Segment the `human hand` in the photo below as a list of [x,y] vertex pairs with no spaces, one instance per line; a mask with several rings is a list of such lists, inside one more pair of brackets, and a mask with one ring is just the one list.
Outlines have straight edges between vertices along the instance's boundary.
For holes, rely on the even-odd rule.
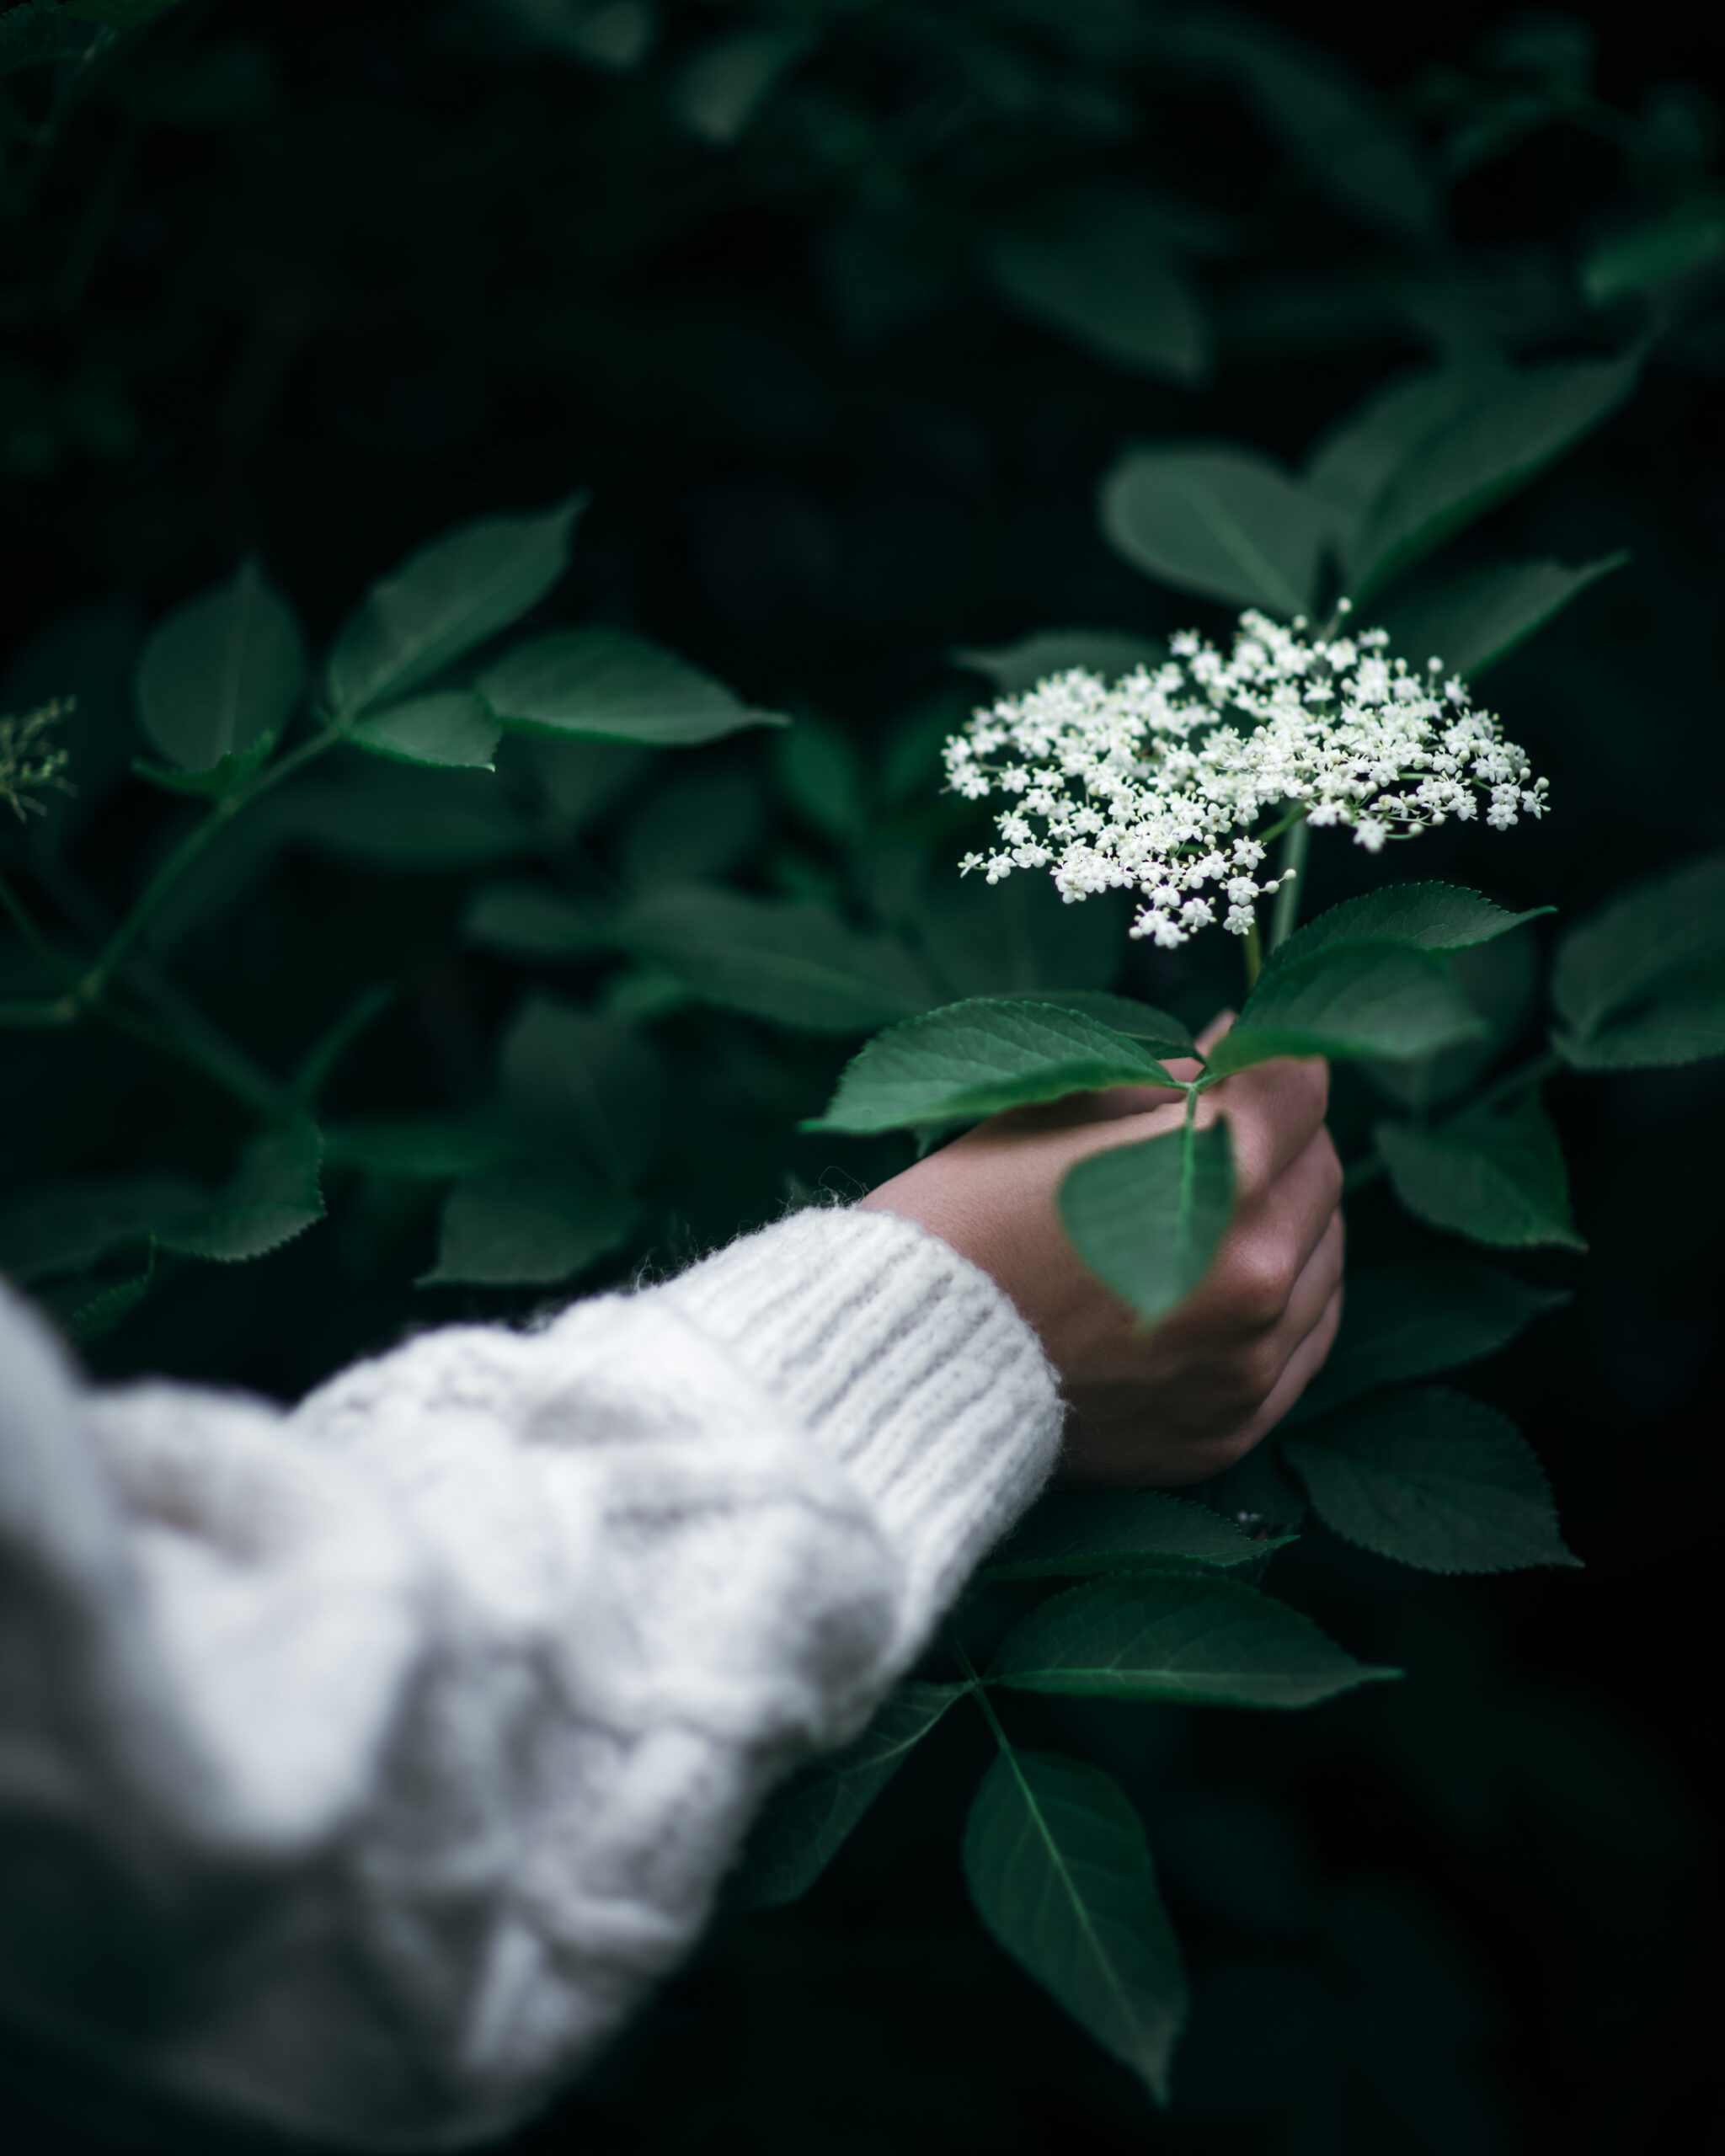
[[[1055,1196],[1067,1168],[1090,1153],[1175,1131],[1185,1113],[1183,1097],[1162,1087],[1120,1088],[996,1116],[881,1186],[860,1203],[919,1223],[991,1274],[1034,1329],[1061,1378],[1069,1410],[1062,1471],[1074,1481],[1176,1486],[1206,1480],[1237,1461],[1287,1412],[1327,1356],[1341,1315],[1343,1241],[1341,1165],[1324,1124],[1329,1072],[1323,1062],[1280,1059],[1237,1072],[1199,1096],[1198,1124],[1226,1115],[1236,1164],[1236,1209],[1203,1283],[1151,1331],[1083,1265],[1059,1224]],[[1225,1016],[1199,1041],[1206,1049],[1231,1021]],[[1173,1064],[1173,1075],[1196,1076],[1199,1065]]]

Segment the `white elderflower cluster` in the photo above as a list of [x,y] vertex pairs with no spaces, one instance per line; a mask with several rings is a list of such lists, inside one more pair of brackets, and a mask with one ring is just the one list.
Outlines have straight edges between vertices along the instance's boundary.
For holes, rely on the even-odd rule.
[[1171,948],[1215,921],[1242,936],[1254,925],[1256,901],[1288,878],[1263,873],[1268,817],[1281,829],[1303,814],[1313,826],[1346,825],[1369,851],[1454,817],[1504,829],[1545,809],[1546,786],[1491,713],[1472,710],[1466,686],[1432,658],[1422,675],[1388,654],[1386,632],[1312,638],[1303,618],[1287,627],[1246,611],[1227,659],[1191,631],[1171,638],[1169,663],[1137,670],[1113,686],[1081,668],[1062,673],[980,712],[944,747],[948,782],[965,798],[1010,798],[996,820],[1000,849],[961,862],[995,883],[1016,869],[1048,868],[1068,903],[1113,888],[1136,890],[1146,902],[1130,931]]

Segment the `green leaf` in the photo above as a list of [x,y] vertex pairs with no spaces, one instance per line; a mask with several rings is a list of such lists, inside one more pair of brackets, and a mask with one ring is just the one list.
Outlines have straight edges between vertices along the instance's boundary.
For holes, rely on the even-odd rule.
[[1725,198],[1710,191],[1670,205],[1651,218],[1598,244],[1581,265],[1580,283],[1589,302],[1596,307],[1607,306],[1632,291],[1657,288],[1716,261],[1725,251]]
[[1585,1038],[1558,1034],[1552,1038],[1555,1049],[1572,1067],[1590,1071],[1677,1066],[1725,1054],[1725,962],[1717,961],[1669,982],[1626,1017]]
[[999,295],[1026,314],[1057,329],[1088,352],[1136,372],[1189,387],[1205,379],[1210,364],[1208,324],[1199,300],[1168,245],[1165,214],[1154,199],[1124,188],[1055,189],[1030,205],[988,244],[984,259],[990,279]]
[[1167,659],[1167,648],[1162,640],[1125,631],[1080,628],[1040,630],[1009,644],[990,648],[955,648],[947,654],[954,665],[985,675],[1001,696],[1020,695],[1049,677],[1080,668],[1114,682],[1142,667],[1154,669]]
[[1551,1245],[1581,1251],[1587,1248],[1571,1217],[1565,1162],[1558,1139],[1536,1092],[1530,1091],[1515,1107],[1500,1114],[1468,1116],[1434,1131],[1386,1121],[1374,1126],[1374,1139],[1397,1198],[1408,1210],[1429,1224],[1501,1248]]
[[1135,1043],[1075,1012],[1028,1001],[980,999],[959,1003],[905,1022],[871,1040],[847,1065],[825,1114],[800,1126],[806,1130],[862,1134],[983,1118],[1002,1111],[1118,1086],[1170,1084],[1162,1065]]
[[949,999],[1023,992],[1063,1005],[1069,992],[1105,991],[1120,970],[1130,910],[1122,894],[1109,892],[1074,905],[1063,903],[1049,877],[1021,873],[991,888],[980,877],[941,874],[916,910],[915,923],[930,964]]
[[1349,1541],[1420,1569],[1446,1573],[1487,1573],[1535,1566],[1577,1564],[1562,1542],[1546,1477],[1536,1458],[1509,1418],[1490,1406],[1444,1388],[1429,1387],[1397,1393],[1334,1414],[1284,1443],[1284,1449],[1324,1523]]
[[930,1732],[954,1702],[969,1694],[969,1684],[937,1684],[906,1680],[887,1700],[862,1735],[843,1748],[809,1764],[777,1792],[750,1833],[729,1893],[744,1908],[766,1908],[788,1904],[808,1892],[917,1744]]
[[475,893],[462,919],[462,935],[465,942],[537,962],[584,958],[615,947],[616,908],[605,902],[573,898],[547,885],[506,881],[486,886]]
[[73,1310],[66,1321],[66,1334],[74,1345],[83,1348],[109,1334],[139,1305],[153,1284],[157,1271],[157,1246],[152,1237],[147,1241],[144,1262],[141,1269],[130,1277],[113,1283]]
[[1589,587],[1629,561],[1629,552],[1622,551],[1573,568],[1551,560],[1493,564],[1475,570],[1434,590],[1403,599],[1381,611],[1382,624],[1391,633],[1393,648],[1415,664],[1430,655],[1441,658],[1446,671],[1474,680],[1530,638]]
[[1399,1672],[1360,1662],[1325,1636],[1307,1617],[1240,1583],[1184,1571],[1177,1573],[1135,1572],[1080,1586],[1044,1600],[1007,1637],[991,1667],[988,1682],[1038,1692],[1290,1710],[1307,1706],[1367,1682],[1394,1678]]
[[846,846],[856,843],[868,829],[870,783],[854,739],[840,727],[804,718],[778,734],[773,744],[773,766],[781,790],[804,819],[827,838]]
[[1392,941],[1434,953],[1450,953],[1486,943],[1554,909],[1546,907],[1514,915],[1470,889],[1430,882],[1387,886],[1335,905],[1304,925],[1265,957],[1264,971],[1268,974],[1307,958],[1313,952],[1345,942]]
[[775,1022],[815,1033],[859,1033],[909,1016],[938,1000],[932,984],[908,950],[890,937],[861,934],[817,905],[774,903],[717,889],[665,889],[640,899],[624,916],[621,933],[632,949],[661,965],[704,1000]]
[[505,730],[632,741],[654,746],[697,746],[752,727],[788,725],[783,715],[750,708],[717,680],[656,646],[622,632],[601,627],[557,632],[516,648],[483,671],[475,685]]
[[386,766],[381,760],[356,757],[304,774],[248,814],[248,827],[263,837],[302,841],[324,851],[395,869],[468,870],[481,868],[526,851],[533,841],[533,830],[510,794],[486,773]]
[[183,1178],[155,1173],[108,1177],[86,1177],[40,1185],[0,1208],[0,1272],[23,1284],[94,1267],[109,1251],[154,1234],[167,1225],[196,1210],[205,1201],[205,1193]]
[[1183,446],[1131,449],[1116,462],[1103,481],[1099,510],[1106,537],[1135,567],[1178,589],[1242,606],[1258,606],[1284,617],[1303,613],[1311,606],[1326,526],[1321,510],[1280,467],[1253,451],[1224,445],[1208,448]]
[[1621,360],[1563,361],[1497,375],[1420,444],[1383,491],[1344,561],[1349,588],[1357,600],[1382,588],[1457,530],[1521,487],[1616,410],[1633,393],[1642,356],[1637,350]]
[[724,147],[740,140],[784,77],[816,41],[816,32],[798,26],[777,25],[745,29],[717,39],[697,53],[683,68],[674,91],[675,106],[692,133],[713,147]]
[[442,1116],[357,1118],[323,1126],[326,1164],[387,1177],[435,1182],[468,1178],[517,1159],[520,1146],[505,1133],[483,1123]]
[[1567,1291],[1535,1286],[1490,1265],[1463,1261],[1399,1263],[1349,1275],[1341,1326],[1322,1369],[1283,1422],[1284,1430],[1313,1420],[1378,1387],[1427,1376],[1480,1359],[1505,1346],[1534,1318],[1570,1300]]
[[1413,1057],[1481,1035],[1487,1029],[1437,955],[1413,943],[1363,938],[1319,944],[1264,972],[1242,1006],[1237,1020],[1209,1056],[1209,1070],[1218,1076],[1277,1056]]
[[1449,955],[1447,962],[1457,985],[1485,1022],[1487,1031],[1481,1037],[1421,1058],[1367,1062],[1363,1069],[1372,1086],[1400,1108],[1421,1119],[1436,1107],[1461,1096],[1492,1065],[1521,1033],[1536,1006],[1543,968],[1530,931],[1525,926],[1498,939],[1460,949]]
[[500,1058],[502,1104],[511,1129],[542,1153],[566,1154],[613,1184],[625,1182],[649,1165],[658,1142],[665,1090],[661,1059],[651,1043],[621,1017],[583,1010],[559,997],[541,993],[528,998],[504,1036]]
[[181,1255],[226,1263],[251,1260],[269,1254],[325,1216],[319,1178],[323,1143],[317,1124],[303,1116],[283,1131],[256,1141],[248,1150],[238,1173],[213,1203],[162,1226],[156,1238],[163,1249]]
[[225,754],[215,766],[204,770],[184,771],[154,764],[142,757],[131,760],[132,773],[158,789],[184,797],[215,800],[225,798],[248,782],[264,764],[275,746],[277,736],[272,732],[259,735],[239,755]]
[[8,8],[0,17],[0,76],[28,66],[49,62],[83,53],[91,45],[95,32],[75,26],[77,10],[61,6],[61,0],[24,0],[24,3]]
[[1098,1769],[1055,1755],[1012,1748],[996,1758],[979,1789],[966,1825],[962,1853],[967,1881],[982,1920],[1000,1944],[1104,2048],[1137,2074],[1161,2105],[1167,2102],[1169,2065],[1186,2020],[1189,1995],[1178,1944],[1161,1897],[1148,1844],[1139,1817],[1119,1787]]
[[537,515],[494,516],[462,525],[409,555],[395,571],[376,584],[341,631],[328,661],[326,692],[336,718],[350,723],[375,706],[401,696],[518,619],[558,582],[568,565],[571,531],[587,500],[579,495]]
[[1725,954],[1725,851],[1690,861],[1621,894],[1566,934],[1557,947],[1551,975],[1552,1000],[1567,1030],[1558,1046],[1572,1061],[1607,1023],[1666,987],[1680,986],[1683,976]]
[[1462,361],[1417,373],[1375,393],[1321,439],[1308,460],[1305,483],[1311,494],[1326,506],[1342,557],[1346,560],[1380,496],[1426,440],[1482,392],[1490,371],[1477,361]]
[[156,628],[143,648],[136,680],[138,706],[144,730],[154,746],[177,767],[208,772],[261,739],[279,735],[297,704],[305,684],[307,664],[303,640],[292,611],[250,559],[231,580],[181,605]]
[[415,1283],[421,1286],[451,1284],[544,1286],[561,1284],[625,1241],[637,1217],[633,1202],[614,1187],[566,1164],[496,1168],[456,1184],[443,1205],[436,1265]]
[[[1028,999],[1079,1015],[1131,1040],[1153,1044],[1152,1052],[1162,1057],[1193,1058],[1199,1053],[1188,1027],[1171,1014],[1131,998],[1099,990],[1075,990],[1067,991],[1039,990],[1023,992]],[[1011,1000],[1020,1000],[1016,991]]]
[[1204,1278],[1231,1212],[1235,1184],[1233,1153],[1226,1120],[1219,1118],[1205,1130],[1186,1123],[1178,1132],[1092,1154],[1069,1170],[1058,1191],[1057,1206],[1062,1225],[1082,1262],[1147,1322],[1153,1322],[1186,1299]]
[[993,1551],[983,1576],[991,1580],[1084,1575],[1143,1569],[1164,1559],[1226,1568],[1262,1557],[1268,1545],[1249,1539],[1239,1528],[1206,1507],[1156,1492],[1060,1492],[1037,1504],[1013,1533]]
[[436,767],[473,767],[492,771],[499,732],[483,702],[470,690],[452,690],[430,694],[389,707],[349,728],[345,737],[355,746],[398,762]]

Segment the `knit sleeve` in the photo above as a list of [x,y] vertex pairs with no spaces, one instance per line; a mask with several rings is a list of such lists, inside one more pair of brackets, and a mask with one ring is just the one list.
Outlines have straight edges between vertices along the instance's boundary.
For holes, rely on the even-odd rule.
[[163,1383],[92,1393],[22,1305],[0,1299],[0,2014],[203,2105],[355,2147],[449,2148],[505,2131],[574,2074],[693,1940],[761,1796],[797,1758],[850,1737],[919,1651],[970,1567],[1035,1494],[1059,1441],[1056,1387],[1033,1335],[992,1283],[943,1244],[889,1215],[813,1210],[739,1242],[665,1286],[579,1303],[539,1331],[448,1327],[343,1373],[294,1410]]

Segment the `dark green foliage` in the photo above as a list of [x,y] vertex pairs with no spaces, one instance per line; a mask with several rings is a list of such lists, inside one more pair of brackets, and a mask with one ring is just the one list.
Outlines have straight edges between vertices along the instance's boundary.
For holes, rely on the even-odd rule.
[[992,1555],[986,1577],[996,1579],[1070,1577],[1136,1569],[1169,1560],[1231,1569],[1263,1556],[1263,1547],[1210,1508],[1163,1493],[1147,1492],[1065,1492],[1044,1499]]

